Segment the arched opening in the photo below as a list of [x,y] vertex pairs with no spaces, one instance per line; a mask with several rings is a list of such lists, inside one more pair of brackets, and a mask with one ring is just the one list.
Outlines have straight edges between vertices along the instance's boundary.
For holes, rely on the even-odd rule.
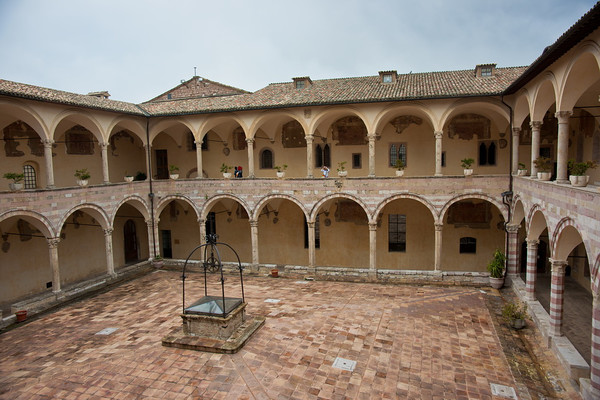
[[181,259],[185,260],[191,250],[200,244],[200,231],[195,210],[190,203],[179,199],[174,199],[161,206],[162,210],[159,216],[158,233],[158,237],[160,253],[164,258]]
[[[218,236],[218,241],[226,243],[233,247],[238,254],[242,263],[251,263],[252,259],[252,245],[250,227],[250,218],[245,208],[238,202],[229,198],[222,198],[215,202],[210,208],[207,214],[206,221],[206,233],[216,233]],[[232,252],[227,251],[221,255],[223,261],[227,261],[232,262],[237,260]],[[259,238],[261,234],[259,228]]]
[[141,180],[142,173],[147,176],[146,157],[144,144],[140,138],[132,132],[126,129],[120,129],[113,133],[109,138],[108,157],[109,172],[111,181],[116,182],[122,181],[125,176],[133,176],[137,180]]

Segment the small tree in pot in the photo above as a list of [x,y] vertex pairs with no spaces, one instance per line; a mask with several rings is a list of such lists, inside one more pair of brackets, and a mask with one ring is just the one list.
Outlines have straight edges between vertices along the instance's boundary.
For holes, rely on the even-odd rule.
[[24,186],[23,182],[24,178],[24,174],[22,173],[16,173],[10,172],[12,173],[5,173],[3,177],[6,179],[12,180],[13,182],[9,184],[9,188],[14,191],[22,190]]
[[595,161],[579,162],[579,163],[574,160],[568,160],[568,169],[570,174],[569,178],[572,185],[578,187],[582,187],[587,186],[589,181],[589,177],[586,173],[588,169],[593,169],[597,167],[597,163]]
[[496,249],[493,256],[492,260],[488,264],[487,268],[490,274],[490,284],[493,288],[498,289],[502,287],[504,283],[504,274],[506,257],[500,250]]
[[476,161],[472,158],[466,158],[461,160],[461,166],[462,166],[464,171],[463,171],[465,176],[472,175],[473,173],[473,169],[471,168],[472,164]]
[[534,164],[537,170],[537,176],[539,180],[546,181],[550,180],[551,174],[552,162],[549,158],[540,156],[534,160]]

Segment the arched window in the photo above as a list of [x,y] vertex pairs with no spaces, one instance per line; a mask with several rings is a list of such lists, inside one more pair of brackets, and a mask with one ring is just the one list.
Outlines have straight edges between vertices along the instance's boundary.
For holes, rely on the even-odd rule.
[[24,181],[24,185],[25,189],[33,189],[37,188],[36,171],[34,167],[31,165],[27,164],[23,166]]
[[260,168],[263,169],[272,169],[273,167],[273,152],[269,149],[263,149],[260,154]]
[[481,142],[479,148],[479,165],[487,165],[488,157],[487,147],[485,143],[486,142]]
[[495,165],[496,163],[496,146],[494,142],[491,142],[488,146],[488,153],[487,157],[488,165]]
[[330,147],[327,143],[324,147],[323,152],[323,164],[328,167],[331,167],[331,162]]
[[481,141],[479,147],[479,166],[492,166],[496,165],[496,145],[494,141]]
[[470,237],[463,237],[461,238],[460,239],[460,247],[459,251],[460,253],[475,254],[476,252],[476,238]]
[[322,145],[317,144],[315,150],[315,167],[319,168],[323,166],[323,150],[321,146]]

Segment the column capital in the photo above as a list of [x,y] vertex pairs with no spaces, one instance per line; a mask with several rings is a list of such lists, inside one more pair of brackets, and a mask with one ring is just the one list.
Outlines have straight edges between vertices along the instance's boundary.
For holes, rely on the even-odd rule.
[[435,231],[441,231],[443,230],[444,224],[440,223],[435,223],[434,225]]
[[103,229],[103,232],[105,236],[108,236],[112,235],[112,234],[114,230],[111,228],[107,228],[109,229]]
[[367,136],[368,140],[371,141],[375,141],[377,137],[377,134],[375,133],[368,133]]
[[305,135],[305,140],[308,142],[312,142],[314,139],[314,135]]
[[512,130],[512,135],[515,136],[519,136],[521,132],[521,128],[519,127],[513,127]]
[[310,229],[311,229],[315,228],[316,224],[316,222],[314,221],[307,221],[307,224]]
[[[152,219],[146,219],[145,222],[147,226],[147,227],[151,227],[153,224],[153,223]],[[158,217],[156,220],[156,224],[158,224]]]
[[57,248],[61,240],[60,237],[54,237],[52,238],[46,238],[48,245],[49,249],[53,249]]
[[530,127],[537,130],[541,129],[541,125],[544,123],[541,121],[531,121],[530,123]]
[[526,240],[527,244],[527,247],[532,249],[537,248],[537,247],[539,244],[539,240],[535,239],[528,239]]
[[43,142],[44,147],[50,147],[55,143],[54,140],[45,138],[46,139],[42,139],[42,144]]
[[152,144],[144,143],[143,146],[145,146],[143,147],[147,149],[148,148],[152,148]]
[[369,229],[369,231],[375,231],[377,230],[377,226],[378,226],[377,222],[370,222],[368,223]]
[[253,138],[247,138],[245,139],[248,145],[253,145],[255,141],[255,139]]
[[555,114],[555,116],[558,120],[559,124],[562,123],[567,123],[569,118],[573,115],[572,111],[557,111]]
[[100,142],[102,143],[99,143],[99,145],[102,150],[106,150],[108,148],[109,144],[104,142]]
[[558,260],[550,258],[549,259],[551,266],[552,274],[555,274],[564,275],[565,272],[565,268],[567,264],[567,261],[563,260]]
[[[197,151],[199,147],[202,147],[201,146],[203,142],[202,140],[195,140],[194,142],[197,147]],[[201,150],[201,148],[199,149]]]
[[443,137],[443,131],[434,131],[434,137],[437,139],[442,139]]
[[249,221],[251,228],[258,228],[259,221],[258,220],[254,220],[253,219],[249,220]]
[[510,224],[506,224],[506,231],[513,234],[518,232],[520,225]]
[[206,219],[199,217],[197,220],[198,223],[200,224],[204,224],[206,223]]

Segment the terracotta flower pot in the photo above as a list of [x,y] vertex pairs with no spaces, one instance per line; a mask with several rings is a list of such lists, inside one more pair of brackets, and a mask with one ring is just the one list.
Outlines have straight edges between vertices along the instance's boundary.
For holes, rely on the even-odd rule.
[[26,310],[23,310],[15,312],[16,317],[17,321],[18,322],[22,322],[26,320],[27,316],[27,312]]
[[272,269],[271,272],[271,276],[274,277],[278,277],[278,269]]

